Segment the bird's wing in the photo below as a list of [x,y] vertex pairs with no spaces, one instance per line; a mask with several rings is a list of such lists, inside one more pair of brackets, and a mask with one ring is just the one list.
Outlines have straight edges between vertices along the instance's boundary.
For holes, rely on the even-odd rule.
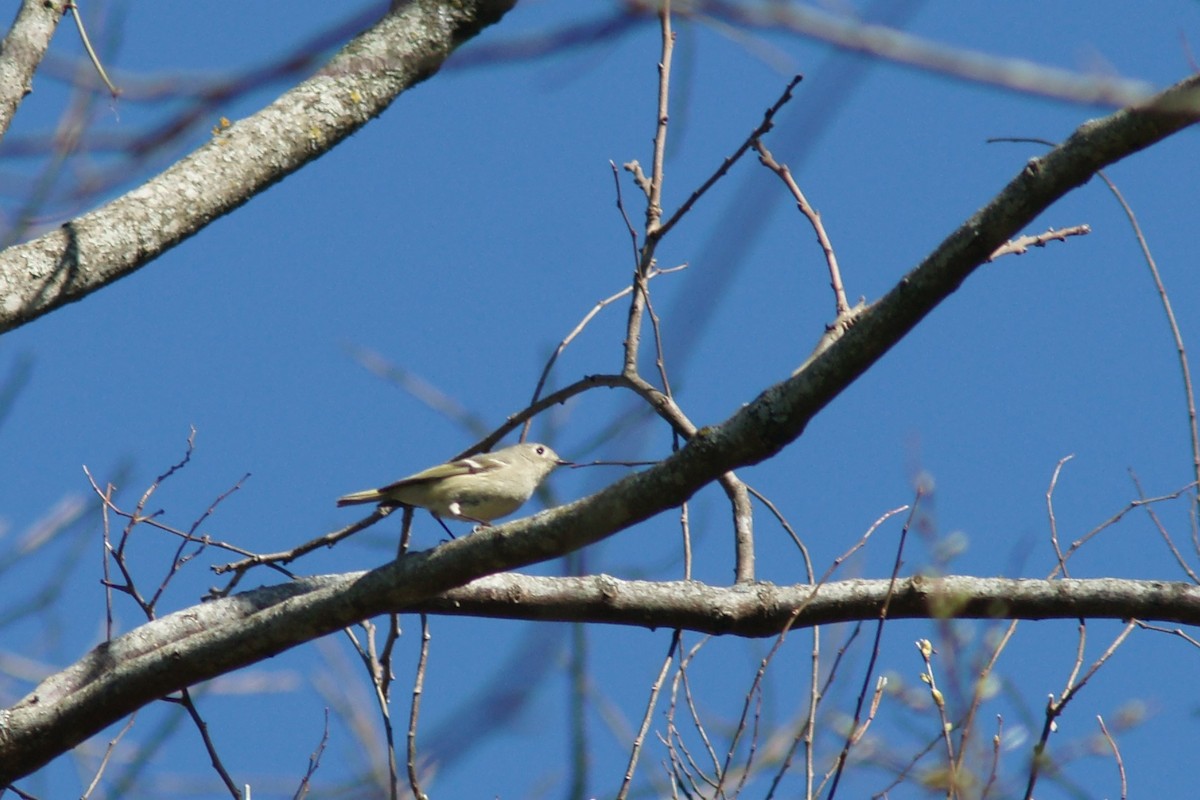
[[379,489],[379,493],[386,493],[390,490],[415,484],[431,482],[461,475],[478,474],[494,471],[503,465],[498,461],[489,457],[485,454],[461,459],[435,466],[410,476],[398,480]]

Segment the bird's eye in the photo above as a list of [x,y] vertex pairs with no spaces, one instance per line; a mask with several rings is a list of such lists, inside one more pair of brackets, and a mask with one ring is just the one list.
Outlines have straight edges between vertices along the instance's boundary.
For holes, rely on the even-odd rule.
[[545,448],[542,446],[538,446],[536,449],[536,453],[539,455],[544,455],[545,453]]

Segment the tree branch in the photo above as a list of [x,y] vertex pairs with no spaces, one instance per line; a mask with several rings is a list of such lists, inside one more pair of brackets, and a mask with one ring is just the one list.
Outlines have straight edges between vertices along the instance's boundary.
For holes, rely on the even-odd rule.
[[52,37],[62,19],[65,3],[54,3],[41,0],[24,0],[11,29],[0,45],[0,139],[7,132],[17,108],[26,95],[31,92],[33,75],[42,60]]
[[148,623],[92,651],[77,663],[43,681],[32,694],[0,714],[0,785],[7,785],[137,708],[169,692],[231,670],[380,613],[422,612],[518,619],[597,622],[756,637],[774,636],[785,629],[876,617],[886,600],[889,618],[1132,618],[1200,625],[1200,588],[1190,583],[1112,579],[1050,580],[957,577],[904,579],[895,583],[889,596],[889,580],[851,580],[814,586],[757,584],[718,588],[693,581],[664,582],[624,581],[605,575],[576,578],[552,578],[515,574],[491,575],[430,598],[430,585],[444,580],[456,558],[445,551],[466,549],[466,542],[491,539],[483,532],[366,572],[308,578],[195,606]]
[[504,15],[516,0],[472,0],[468,2],[418,0],[399,4],[372,27],[351,41],[316,75],[287,92],[259,112],[219,132],[214,138],[157,176],[119,198],[39,238],[0,252],[0,333],[19,326],[133,272],[330,149],[384,111],[400,93],[433,75],[456,47]]
[[1200,624],[1200,587],[1192,583],[1108,578],[1047,580],[948,576],[940,578],[916,577],[896,581],[890,601],[886,599],[890,580],[847,580],[818,585],[802,584],[779,586],[767,583],[718,587],[694,581],[626,581],[606,575],[561,578],[505,573],[486,577],[419,603],[404,611],[523,620],[603,623],[652,628],[683,629],[706,634],[767,638],[791,629],[876,618],[886,601],[888,619],[933,618],[980,619],[1151,619],[1190,625]]

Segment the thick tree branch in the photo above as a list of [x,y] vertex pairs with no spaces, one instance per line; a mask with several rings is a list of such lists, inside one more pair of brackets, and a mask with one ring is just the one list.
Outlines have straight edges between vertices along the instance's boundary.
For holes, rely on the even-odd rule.
[[[767,637],[792,629],[879,617],[890,583],[888,579],[838,581],[815,587],[808,584],[781,586],[765,583],[718,587],[694,581],[625,581],[607,575],[558,578],[506,573],[488,576],[425,601],[403,611],[525,620],[603,623],[652,628],[684,629],[704,634]],[[1047,580],[951,576],[931,578],[917,576],[896,582],[888,608],[888,618],[1038,619],[1142,619],[1200,626],[1200,586],[1187,582],[1142,581],[1111,578]]]
[[[810,419],[963,282],[990,254],[1063,194],[1086,181],[1096,170],[1165,138],[1200,118],[1197,96],[1200,77],[1193,77],[1162,94],[1151,103],[1084,124],[1066,143],[1027,165],[1001,194],[964,224],[887,295],[864,312],[856,325],[791,379],[768,389],[720,426],[700,429],[682,450],[642,473],[631,475],[595,495],[532,517],[481,531],[361,575],[304,581],[249,593],[188,609],[133,631],[43,682],[33,693],[0,714],[0,786],[39,767],[59,753],[159,696],[261,659],[376,614],[416,607],[430,597],[480,578],[558,556],[600,540],[681,503],[724,472],[767,459],[800,435]],[[1142,605],[1082,605],[1064,587],[1077,585],[1062,581],[1046,585],[1069,617],[1096,613],[1178,619],[1195,607],[1195,589],[1160,583],[1144,585],[1159,599]],[[946,613],[958,613],[960,593],[949,593]],[[1001,607],[983,604],[980,613],[1005,613]],[[753,585],[724,591],[754,593],[762,589]],[[651,624],[652,606],[642,609],[643,624]],[[1046,603],[1035,616],[1047,616]]]
[[65,3],[40,0],[24,0],[11,29],[0,45],[0,139],[7,132],[17,108],[26,95],[32,90],[33,75],[41,61],[62,18]]
[[[887,595],[889,580],[851,580],[821,586],[754,584],[716,587],[696,582],[623,581],[606,575],[577,578],[551,578],[514,574],[491,575],[425,600],[433,582],[442,580],[455,557],[443,554],[466,539],[367,572],[308,578],[196,606],[156,620],[96,649],[69,668],[48,678],[18,704],[0,714],[0,786],[8,784],[135,709],[175,689],[258,660],[376,614],[419,611],[516,619],[597,622],[755,637],[775,636],[785,629],[877,617]],[[898,582],[889,601],[890,618],[1132,618],[1200,625],[1200,588],[1193,584],[1113,579],[1023,580],[950,576],[942,578],[910,578]]]
[[401,92],[433,75],[457,46],[500,18],[516,0],[415,0],[399,4],[374,26],[347,44],[318,74],[284,94],[261,111],[217,133],[210,141],[159,175],[121,197],[41,237],[0,253],[0,334],[86,295],[136,270],[328,150],[384,111]]

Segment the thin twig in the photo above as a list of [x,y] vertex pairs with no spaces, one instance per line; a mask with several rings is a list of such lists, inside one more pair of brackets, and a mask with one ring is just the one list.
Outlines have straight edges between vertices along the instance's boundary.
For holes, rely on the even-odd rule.
[[[1192,448],[1193,476],[1196,485],[1200,486],[1200,425],[1197,418],[1197,408],[1186,348],[1169,297],[1150,248],[1134,212],[1117,187],[1102,170],[1098,170],[1097,174],[1113,194],[1129,221],[1153,280],[1164,309],[1178,355],[1184,388],[1189,430]],[[987,140],[993,142],[1037,143],[1048,147],[1056,147],[1053,141],[1030,137],[1004,137]],[[1197,492],[1195,507],[1200,516],[1200,492]],[[1200,538],[1194,543],[1200,553]],[[1200,537],[1199,532],[1194,531],[1194,536]]]
[[837,757],[835,766],[832,772],[833,776],[828,796],[830,800],[834,798],[848,759],[850,749],[861,735],[859,728],[862,712],[874,666],[879,656],[882,633],[892,598],[894,588],[902,562],[904,547],[910,525],[920,506],[922,492],[918,490],[908,519],[901,530],[887,592],[881,607],[876,627],[874,640],[864,675],[862,687],[856,701],[855,711],[844,744]]
[[113,551],[111,539],[110,512],[114,488],[111,483],[107,484],[103,492],[99,492],[99,488],[88,473],[89,480],[102,498],[102,570],[103,576],[102,581],[105,593],[106,617],[106,641],[111,641],[114,629],[112,577],[110,567],[110,556]]
[[1120,796],[1122,800],[1126,800],[1128,793],[1127,776],[1120,750],[1105,724],[1102,716],[1097,715],[1097,720],[1102,733],[1105,739],[1111,748],[1118,768],[1121,788]]
[[681,642],[682,635],[681,631],[677,630],[673,633],[669,648],[658,675],[652,685],[645,713],[631,748],[630,756],[620,789],[615,800],[625,800],[628,796],[629,792],[646,734],[649,728],[662,686],[675,654]]
[[[1200,584],[1200,575],[1189,566],[1179,549],[1175,545],[1169,533],[1152,506],[1147,505],[1145,508],[1148,515],[1163,539],[1179,566],[1194,583]],[[1140,481],[1131,469],[1130,476],[1141,498],[1145,497]]]
[[322,535],[289,550],[263,554],[253,554],[242,560],[212,567],[212,571],[219,575],[229,572],[242,573],[254,566],[260,565],[275,566],[286,564],[306,554],[322,547],[331,547],[338,542],[372,525],[392,513],[395,508],[388,506],[379,506],[370,515],[344,528]]
[[814,570],[809,552],[792,526],[773,502],[759,491],[748,485],[747,489],[750,494],[764,504],[789,536],[800,552],[805,566],[807,581],[811,584],[814,580]]
[[[787,755],[782,761],[773,779],[766,798],[773,798],[784,776],[788,771],[795,752],[802,739],[805,744],[806,778],[806,797],[815,797],[813,786],[815,779],[815,742],[817,710],[820,699],[825,695],[832,684],[850,642],[856,639],[861,629],[861,621],[853,630],[846,643],[840,648],[826,677],[824,686],[818,689],[819,663],[819,637],[816,631],[819,626],[814,626],[814,646],[812,652],[813,668],[810,689],[810,704],[805,724],[793,739]],[[789,630],[793,622],[842,563],[865,545],[875,531],[887,520],[899,513],[908,510],[908,505],[887,512],[876,520],[850,548],[834,560],[820,579],[813,584],[812,592],[798,608],[786,625],[784,631]],[[812,571],[809,563],[809,579],[812,583]],[[783,640],[779,639],[776,646]]]
[[920,678],[929,688],[930,695],[938,711],[941,732],[946,751],[948,798],[958,785],[956,766],[959,762],[955,754],[954,744],[951,738],[952,725],[947,714],[945,696],[938,687],[932,661],[935,651],[930,640],[922,638],[916,643],[923,660],[924,670]]
[[834,292],[836,317],[840,318],[850,313],[850,306],[847,299],[834,249],[821,220],[820,214],[810,204],[795,180],[789,168],[777,162],[770,151],[759,137],[753,140],[753,146],[758,153],[760,162],[778,176],[785,183],[792,195],[798,208],[812,226],[825,257],[830,276],[831,286]]
[[[829,777],[822,781],[821,787],[814,791],[815,771],[815,737],[816,697],[809,707],[808,720],[794,738],[787,756],[784,760],[774,778],[765,800],[773,800],[778,787],[789,768],[800,739],[803,737],[806,753],[806,798],[818,797]],[[841,666],[851,646],[861,633],[863,624],[861,620],[854,624],[844,642],[837,650],[831,666],[816,696],[822,699],[834,684]]]
[[1062,469],[1066,462],[1074,458],[1074,454],[1070,454],[1059,460],[1054,470],[1045,496],[1049,521],[1051,542],[1054,549],[1061,574],[1065,577],[1070,577],[1066,565],[1061,548],[1059,544],[1057,522],[1053,502],[1053,497]]
[[[666,141],[669,116],[670,75],[675,36],[671,24],[671,0],[662,0],[659,13],[661,36],[661,57],[658,65],[659,79],[658,101],[653,152],[652,169],[646,214],[646,227],[647,239],[660,238],[658,233],[662,212],[663,171],[665,161]],[[649,262],[643,261],[643,271],[649,267]]]
[[677,734],[681,748],[693,771],[706,783],[720,794],[718,780],[724,780],[724,772],[703,722],[695,701],[688,670],[700,650],[710,641],[710,637],[704,637],[682,658],[673,683],[672,704],[674,705],[675,695],[678,685],[683,685],[685,702],[694,727],[697,732],[713,766],[714,777],[707,776],[692,757],[682,737]]
[[[988,661],[979,671],[974,681],[971,701],[959,727],[960,733],[958,760],[954,766],[955,774],[962,774],[968,743],[973,731],[974,719],[984,701],[988,686],[1001,654],[1011,640],[1018,626],[1017,620],[1012,620],[1008,624],[1004,633],[992,650]],[[997,767],[994,761],[993,770]]]
[[[566,668],[568,683],[570,778],[567,797],[580,798],[587,796],[591,758],[591,749],[589,745],[589,711],[588,702],[589,686],[592,682],[588,672],[589,658],[589,626],[581,622],[570,625],[571,640]],[[569,560],[569,574],[582,574],[581,552],[575,552]]]
[[[175,552],[157,589],[149,601],[151,608],[156,607],[159,600],[172,579],[183,566],[192,558],[204,550],[208,543],[203,537],[197,537],[196,532],[202,523],[213,514],[217,506],[241,488],[244,482],[251,476],[247,473],[229,489],[217,496],[204,512],[197,518],[189,528],[185,536],[181,537]],[[184,551],[190,542],[198,542],[198,549],[192,555],[185,555]]]
[[431,635],[429,629],[427,615],[421,613],[421,648],[412,693],[412,699],[407,736],[407,768],[409,781],[414,797],[418,800],[427,800],[427,796],[421,789],[417,766],[416,738],[421,702],[425,680]]
[[[1063,554],[1063,562],[1067,561],[1085,544],[1104,530],[1114,525],[1130,512],[1141,507],[1166,501],[1176,499],[1197,486],[1194,481],[1169,494],[1148,498],[1129,501],[1125,507],[1107,519],[1073,542]],[[1046,578],[1053,578],[1059,574],[1060,568],[1056,566]]]
[[1169,629],[1147,623],[1139,620],[1135,620],[1140,628],[1151,631],[1163,633],[1181,638],[1195,648],[1200,649],[1200,641],[1189,635],[1179,628]]
[[626,324],[626,337],[624,342],[622,376],[631,377],[637,376],[637,365],[644,311],[648,298],[647,276],[655,266],[654,256],[657,243],[661,237],[659,231],[662,212],[663,170],[669,114],[670,71],[674,40],[674,34],[671,28],[671,12],[669,0],[663,0],[659,10],[661,37],[661,53],[657,68],[659,77],[651,176],[647,180],[636,161],[625,164],[625,168],[634,174],[647,197],[645,216],[645,240],[637,255],[632,287],[632,296]]
[[1006,255],[1024,255],[1030,247],[1046,247],[1050,241],[1066,241],[1067,237],[1091,234],[1091,227],[1085,224],[1064,228],[1058,229],[1050,228],[1045,233],[1034,235],[1025,235],[1009,241],[995,250],[986,260],[990,262]]
[[[597,302],[584,316],[580,321],[559,343],[545,365],[534,390],[530,403],[532,405],[537,403],[548,379],[553,366],[564,351],[602,309],[632,292],[634,286],[628,286],[614,294]],[[680,271],[688,266],[685,264],[677,267],[666,269],[653,268],[647,276],[648,281],[659,275]],[[532,422],[532,417],[525,421],[521,436],[522,440],[528,435]],[[663,381],[669,395],[669,390],[664,373]],[[659,359],[661,364],[661,341],[659,340]],[[635,258],[636,256],[636,232],[635,235]]]
[[[1172,307],[1169,296],[1146,238],[1132,209],[1116,186],[1103,171],[1097,171],[1098,175],[1113,194],[1128,218],[1153,280],[1171,331],[1179,361],[1185,396],[1187,416],[1192,449],[1193,478],[1200,485],[1200,432],[1198,428],[1196,399],[1184,340]],[[1200,513],[1200,492],[1197,492],[1196,509]]]
[[775,116],[792,97],[794,89],[803,79],[803,75],[795,75],[789,82],[780,97],[764,114],[763,119],[731,156],[727,157],[717,169],[670,217],[657,231],[657,236],[660,240],[670,231],[708,190],[729,171],[732,166],[750,149],[754,141],[762,137],[772,129]]
[[992,756],[989,769],[989,774],[981,795],[981,800],[986,800],[990,795],[992,789],[995,785],[998,777],[998,771],[1003,735],[1003,717],[997,714],[997,728],[992,739]]
[[181,690],[179,698],[171,701],[181,704],[197,728],[214,769],[234,800],[241,800],[242,794],[224,766],[217,752],[214,744],[209,734],[207,724],[200,715],[191,697],[190,691],[186,688]]
[[1121,632],[1106,650],[1091,666],[1078,683],[1074,683],[1074,673],[1060,698],[1056,700],[1052,694],[1048,700],[1042,732],[1035,746],[1027,786],[1024,796],[1025,800],[1031,800],[1044,758],[1045,749],[1051,732],[1055,729],[1057,717],[1061,716],[1066,706],[1079,692],[1116,651],[1138,624],[1136,620],[1132,620],[1124,626]]
[[70,9],[85,50],[99,76],[114,99],[120,95],[120,91],[112,82],[103,67],[88,37],[76,0],[67,0],[66,8]]
[[312,778],[319,767],[321,758],[328,742],[329,734],[329,710],[327,707],[324,711],[324,724],[321,738],[314,752],[309,756],[307,770],[293,796],[293,800],[302,800],[307,797]]
[[88,800],[101,779],[116,747],[119,742],[132,727],[137,715],[135,711],[128,719],[117,735],[108,741],[104,755],[101,760],[91,781],[85,791],[81,796],[81,800]]
[[[625,208],[623,201],[623,194],[621,188],[620,174],[614,161],[610,160],[610,165],[614,181],[616,197],[616,204],[631,240],[633,263],[637,264],[640,250],[638,243],[639,236]],[[639,167],[636,168],[635,179],[639,176],[644,179]],[[648,196],[648,185],[644,190]],[[635,167],[637,162],[632,162]]]
[[892,780],[879,791],[872,795],[872,800],[885,800],[889,797],[891,791],[905,782],[916,768],[937,746],[942,739],[941,733],[930,738],[924,747],[912,755],[904,766],[898,770]]

